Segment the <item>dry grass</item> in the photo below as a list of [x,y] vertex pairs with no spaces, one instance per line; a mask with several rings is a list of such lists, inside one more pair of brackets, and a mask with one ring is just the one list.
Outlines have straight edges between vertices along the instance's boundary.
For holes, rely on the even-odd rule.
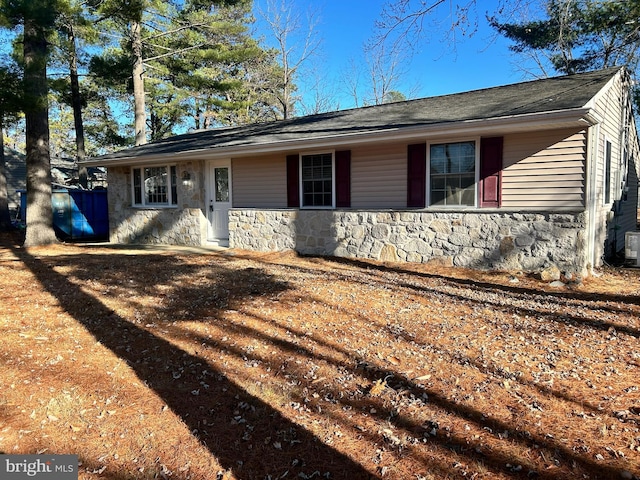
[[530,277],[472,272],[424,265],[392,265],[231,251],[221,254],[132,252],[106,247],[61,245],[45,249],[21,249],[6,235],[0,250],[0,385],[0,450],[5,453],[71,453],[80,456],[80,479],[226,479],[327,478],[450,479],[465,478],[614,479],[640,476],[640,274],[637,270],[607,271],[580,284],[554,289]]

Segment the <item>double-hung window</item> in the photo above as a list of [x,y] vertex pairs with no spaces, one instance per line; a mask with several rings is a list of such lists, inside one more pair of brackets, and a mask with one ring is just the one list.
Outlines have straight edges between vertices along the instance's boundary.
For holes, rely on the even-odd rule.
[[300,178],[302,195],[301,194],[302,207],[311,208],[335,207],[334,166],[333,153],[322,153],[320,154],[301,155],[301,171],[302,173]]
[[144,206],[157,207],[177,205],[177,181],[176,166],[152,166],[150,167],[137,167],[132,169],[132,178],[133,204],[136,206]]
[[431,144],[429,150],[429,176],[430,206],[476,206],[476,141],[471,141]]

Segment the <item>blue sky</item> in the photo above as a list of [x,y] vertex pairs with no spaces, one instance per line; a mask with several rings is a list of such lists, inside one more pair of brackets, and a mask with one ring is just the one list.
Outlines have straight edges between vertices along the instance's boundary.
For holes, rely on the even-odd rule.
[[[445,40],[449,12],[456,2],[447,0],[438,9],[435,20],[441,22],[441,28],[430,28],[429,38],[420,44],[419,51],[408,65],[399,90],[411,98],[446,94],[518,82],[526,78],[522,70],[516,66],[517,57],[508,49],[509,41],[496,36],[485,20],[485,12],[493,12],[499,0],[477,0],[478,31],[470,38],[459,36],[455,51]],[[317,12],[319,22],[316,27],[317,34],[322,40],[320,65],[323,72],[323,80],[332,87],[339,99],[339,108],[349,108],[354,106],[354,100],[341,85],[344,73],[349,67],[350,59],[362,59],[362,45],[374,35],[374,23],[378,19],[387,0],[291,0],[303,17],[310,8]],[[256,14],[258,31],[263,32],[264,24]],[[266,0],[254,0],[256,8],[264,7]],[[305,79],[298,81],[304,85]]]

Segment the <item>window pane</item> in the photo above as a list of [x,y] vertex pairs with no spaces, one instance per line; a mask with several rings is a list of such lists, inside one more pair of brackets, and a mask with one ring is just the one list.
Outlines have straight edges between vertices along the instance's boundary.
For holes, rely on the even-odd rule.
[[462,204],[471,206],[475,205],[475,188],[472,187],[462,190]]
[[430,145],[430,183],[431,205],[475,205],[475,142],[461,142]]
[[445,188],[449,193],[454,192],[459,189],[460,185],[460,180],[459,176],[455,175],[456,176],[452,175],[446,177],[446,184]]
[[432,205],[445,205],[445,192],[442,190],[438,190],[436,191],[432,191],[431,193]]
[[445,186],[445,181],[446,177],[444,176],[432,176],[431,181],[431,188],[434,189],[440,190],[444,190]]
[[177,173],[175,165],[170,167],[171,175],[171,203],[175,205],[177,205]]
[[474,175],[464,174],[465,175],[460,175],[460,187],[465,189],[473,186],[475,182],[475,177]]
[[303,206],[332,206],[333,179],[332,154],[320,154],[318,155],[312,155],[302,156],[302,178]]
[[215,196],[217,202],[229,202],[229,170],[226,166],[221,168],[215,168]]
[[133,176],[134,198],[134,204],[138,205],[142,204],[142,188],[141,169],[135,168],[133,171]]
[[148,204],[168,204],[168,190],[167,167],[146,167],[144,171],[145,202]]

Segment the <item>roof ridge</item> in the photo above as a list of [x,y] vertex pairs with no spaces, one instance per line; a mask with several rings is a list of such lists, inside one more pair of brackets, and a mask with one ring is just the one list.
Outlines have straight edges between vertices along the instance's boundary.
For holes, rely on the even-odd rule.
[[428,99],[434,99],[452,96],[470,94],[479,92],[506,88],[541,82],[546,82],[575,77],[584,76],[592,76],[595,74],[601,74],[604,76],[605,72],[616,71],[625,67],[623,66],[614,66],[601,69],[584,72],[579,72],[571,74],[559,75],[551,77],[546,77],[520,81],[506,84],[467,90],[459,92],[436,95],[380,104],[335,111],[338,112],[356,110],[360,110],[368,108],[382,107],[382,106],[403,104]]
[[227,149],[242,148],[244,152],[250,147],[258,149],[262,146],[323,139],[340,136],[387,131],[391,128],[398,129],[409,127],[442,125],[493,118],[539,114],[544,112],[569,111],[582,108],[623,68],[619,66],[588,72],[533,80],[443,95],[322,113],[281,120],[188,132],[143,145],[97,157],[108,160],[223,148]]
[[[239,130],[246,128],[258,127],[263,128],[272,125],[284,125],[289,124],[304,123],[333,115],[347,115],[354,112],[360,112],[371,109],[383,109],[433,99],[445,98],[460,95],[476,94],[485,91],[491,91],[541,82],[556,81],[564,78],[568,78],[598,74],[604,75],[605,72],[617,70],[625,67],[620,66],[616,66],[587,72],[582,72],[528,80],[501,85],[481,88],[452,93],[422,97],[393,102],[342,109],[283,119],[251,123],[240,125],[233,125],[217,127],[210,129],[198,129],[191,130],[182,134],[176,135],[150,143],[158,144],[168,139],[174,139],[181,137],[208,132],[223,132],[233,130]],[[528,104],[523,104],[517,108],[525,107]]]
[[[534,79],[494,86],[486,87],[458,92],[408,99],[400,101],[342,109],[290,118],[237,126],[235,127],[231,126],[222,128],[220,130],[237,128],[254,125],[261,125],[281,124],[287,122],[296,123],[296,120],[319,118],[335,114],[348,114],[352,112],[359,112],[370,109],[379,109],[387,107],[396,106],[432,99],[437,99],[461,95],[476,94],[485,91],[489,91],[525,85],[530,85],[533,83],[555,81],[563,79],[594,75],[603,76],[609,71],[613,72],[624,68],[624,66],[614,66],[601,69],[583,72]],[[590,84],[597,81],[594,77]],[[206,129],[200,131],[211,131]]]

